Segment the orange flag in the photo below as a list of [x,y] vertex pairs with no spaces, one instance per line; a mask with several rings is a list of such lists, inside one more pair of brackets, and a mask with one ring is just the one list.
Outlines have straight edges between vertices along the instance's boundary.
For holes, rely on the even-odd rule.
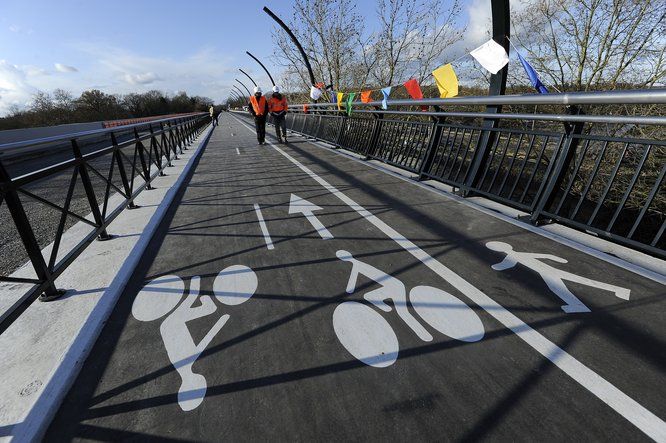
[[373,91],[369,90],[367,91],[365,91],[361,92],[361,101],[364,103],[368,103],[372,101],[371,95]]

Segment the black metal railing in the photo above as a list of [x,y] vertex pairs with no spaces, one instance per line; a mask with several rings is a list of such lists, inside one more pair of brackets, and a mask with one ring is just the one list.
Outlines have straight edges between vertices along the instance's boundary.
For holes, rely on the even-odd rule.
[[[5,219],[1,229],[8,230],[13,225],[34,271],[34,277],[13,277],[9,275],[13,269],[4,269],[0,276],[0,281],[33,284],[33,288],[21,300],[28,301],[41,294],[43,300],[55,298],[62,294],[56,287],[55,280],[95,238],[105,240],[113,237],[106,231],[109,225],[125,208],[134,209],[134,200],[143,189],[151,189],[151,182],[167,168],[196,138],[211,121],[206,112],[135,124],[0,145],[0,209]],[[76,222],[82,222],[90,227],[89,232],[69,251],[60,251],[66,227]],[[44,214],[47,210],[56,213],[49,219],[55,222],[55,234],[40,237],[36,232],[40,232],[49,217]],[[52,246],[47,256],[42,253],[43,244],[51,242]],[[0,314],[4,319],[6,312]]]
[[[287,129],[404,169],[416,173],[419,179],[434,179],[453,186],[463,195],[481,195],[529,213],[529,220],[534,223],[558,222],[661,257],[666,257],[666,191],[664,181],[666,170],[666,111],[666,89],[512,96],[462,97],[450,99],[394,100],[388,102],[389,110],[380,109],[380,102],[356,103],[350,117],[329,103],[307,105],[309,110],[304,113],[302,105],[292,105],[287,118]],[[502,105],[503,113],[490,114],[483,111],[487,105]],[[496,120],[496,125],[484,125],[489,119]]]

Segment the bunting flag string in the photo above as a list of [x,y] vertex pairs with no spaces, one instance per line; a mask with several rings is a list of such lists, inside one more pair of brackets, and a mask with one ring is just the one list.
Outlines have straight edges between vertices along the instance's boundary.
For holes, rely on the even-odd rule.
[[310,92],[310,98],[314,100],[318,100],[321,97],[322,93],[321,89],[316,86],[312,86]]
[[368,90],[361,92],[360,98],[363,103],[368,103],[372,101],[372,97],[371,96],[373,91],[371,90]]
[[[452,65],[465,57],[470,55],[486,69],[493,74],[497,73],[509,63],[509,55],[503,46],[491,39],[482,45],[450,62],[440,66],[425,78],[432,76],[438,89],[440,98],[449,98],[457,96],[459,92],[459,83],[457,75]],[[330,89],[331,103],[337,105],[339,111],[343,111],[343,102],[347,114],[351,115],[354,98],[359,96],[362,103],[369,103],[373,101],[372,92],[381,91],[382,97],[382,109],[387,109],[389,97],[393,88],[403,86],[412,99],[419,100],[424,98],[418,79],[412,78],[400,85],[393,85],[375,89],[367,89],[359,91],[349,92],[336,91],[332,89],[332,85],[327,86],[326,91]],[[516,53],[533,87],[540,93],[548,93],[548,89],[542,83],[534,69],[515,47],[511,41],[506,37]],[[323,81],[311,87],[310,95],[312,99],[317,100],[322,96]]]
[[382,109],[386,110],[387,108],[387,101],[391,92],[392,87],[390,86],[383,88],[381,90],[383,96],[382,105]]
[[549,93],[548,89],[544,86],[533,67],[523,57],[511,40],[507,38],[517,55],[533,87],[541,94],[545,94]]
[[346,101],[346,107],[348,117],[352,112],[352,106],[353,100],[356,94],[357,93],[352,92],[348,94],[348,97]]
[[440,94],[440,98],[450,98],[458,95],[458,80],[455,72],[451,64],[446,64],[441,66],[432,72],[434,78]]
[[502,46],[492,39],[470,52],[470,55],[476,59],[484,68],[493,74],[497,74],[502,68],[508,64],[509,58],[503,46]]

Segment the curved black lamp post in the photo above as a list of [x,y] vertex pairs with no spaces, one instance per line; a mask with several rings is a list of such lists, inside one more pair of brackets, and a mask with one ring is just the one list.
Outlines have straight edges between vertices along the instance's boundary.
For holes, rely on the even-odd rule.
[[[244,101],[244,99],[240,96],[239,95],[235,90],[231,89],[230,92],[230,98],[234,100],[240,100]],[[232,94],[233,92],[233,96]]]
[[257,84],[248,73],[243,70],[244,69],[239,68],[239,71],[246,75],[254,85],[255,86],[257,86]]
[[296,46],[298,48],[307,68],[312,86],[316,85],[315,78],[308,58],[302,46],[293,33],[281,19],[274,14],[271,10],[264,6],[263,10],[286,31]]
[[[245,97],[245,94],[238,86],[234,85],[232,86],[237,89],[240,94],[241,97]],[[249,100],[249,95],[248,98]]]
[[236,79],[235,80],[235,81],[242,85],[248,93],[248,97],[249,97],[253,95],[250,91],[240,80]]
[[247,56],[248,55],[256,61],[264,70],[267,74],[271,81],[274,87],[276,85],[272,76],[268,70],[260,60],[248,51],[246,51]]

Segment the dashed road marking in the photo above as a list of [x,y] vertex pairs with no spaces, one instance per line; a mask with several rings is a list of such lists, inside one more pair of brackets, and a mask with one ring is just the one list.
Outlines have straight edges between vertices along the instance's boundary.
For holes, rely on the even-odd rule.
[[275,249],[273,244],[265,222],[259,205],[255,203],[254,207],[258,220],[260,226],[266,243],[267,249],[271,250]]

